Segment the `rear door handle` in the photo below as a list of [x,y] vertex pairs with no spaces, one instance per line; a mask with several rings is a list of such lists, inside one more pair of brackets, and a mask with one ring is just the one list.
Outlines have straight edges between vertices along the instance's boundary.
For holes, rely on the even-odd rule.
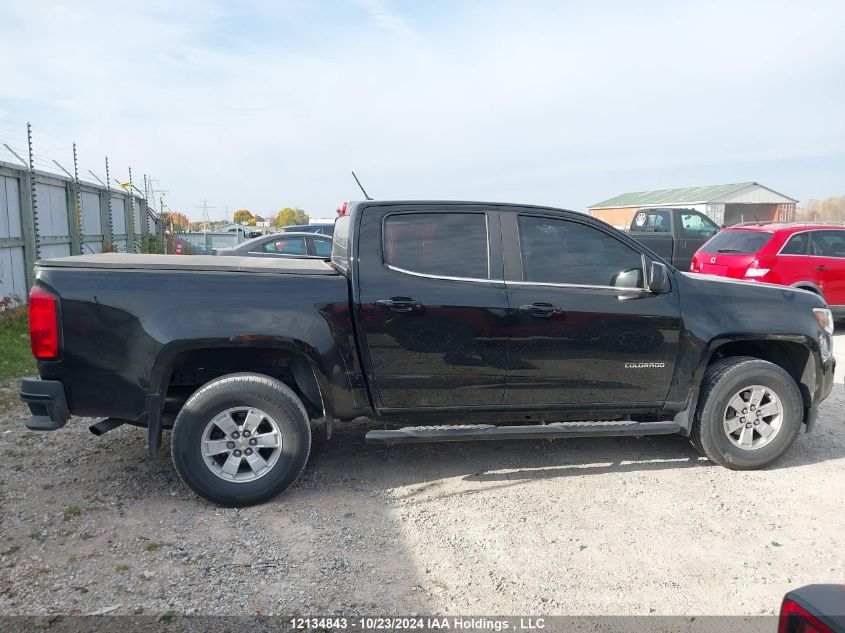
[[407,297],[393,297],[389,299],[382,299],[375,302],[377,306],[385,308],[394,312],[410,312],[422,306],[421,303],[417,300]]
[[547,318],[552,316],[561,314],[563,310],[559,307],[549,303],[540,302],[519,306],[519,311],[540,318]]
[[816,267],[816,270],[822,272],[826,271],[827,269],[824,265],[820,265]]

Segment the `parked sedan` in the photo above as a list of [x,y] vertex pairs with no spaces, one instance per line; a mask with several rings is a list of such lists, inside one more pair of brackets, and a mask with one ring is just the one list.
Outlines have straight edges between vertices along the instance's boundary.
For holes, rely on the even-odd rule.
[[845,318],[845,227],[840,225],[755,223],[751,225],[739,225],[723,230],[702,246],[694,256],[690,271],[729,277],[745,280],[791,286],[811,291],[821,296],[837,318]]
[[302,232],[287,232],[262,236],[242,243],[232,248],[216,249],[214,255],[262,257],[307,258],[329,259],[331,255],[332,238],[318,234]]
[[333,236],[334,227],[334,223],[324,223],[320,224],[294,225],[281,228],[281,232],[294,232],[315,233],[329,236]]

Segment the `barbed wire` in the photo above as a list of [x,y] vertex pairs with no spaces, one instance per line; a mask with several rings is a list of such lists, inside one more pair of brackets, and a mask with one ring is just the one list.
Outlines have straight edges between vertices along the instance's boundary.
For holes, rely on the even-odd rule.
[[[33,141],[32,162],[35,169],[65,178],[70,176],[73,166],[73,143],[69,141],[66,145],[53,139],[46,138],[33,129]],[[27,124],[0,117],[0,160],[28,169]],[[129,181],[127,167],[125,177],[115,177],[111,182],[107,182],[104,163],[94,166],[87,162],[79,161],[78,170],[80,182],[101,186],[105,183],[117,192],[125,190],[118,186]],[[158,194],[160,190],[156,187],[152,187],[148,190],[147,184],[134,183],[137,189],[132,189],[131,194],[145,199],[149,208],[157,212],[170,212],[169,206],[165,204],[163,208]],[[155,177],[148,176],[150,181],[159,181]]]

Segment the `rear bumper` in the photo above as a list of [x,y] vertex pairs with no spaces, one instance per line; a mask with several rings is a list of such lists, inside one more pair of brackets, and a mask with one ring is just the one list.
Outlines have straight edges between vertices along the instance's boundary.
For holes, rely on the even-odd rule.
[[26,427],[31,430],[38,431],[47,431],[59,429],[64,426],[70,417],[70,413],[62,383],[57,381],[43,380],[36,378],[23,378],[21,382],[20,397],[28,406],[32,415],[26,422]]

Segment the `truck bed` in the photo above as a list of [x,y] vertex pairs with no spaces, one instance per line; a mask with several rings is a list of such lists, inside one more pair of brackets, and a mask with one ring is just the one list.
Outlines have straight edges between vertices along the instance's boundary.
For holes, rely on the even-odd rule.
[[178,256],[172,255],[110,253],[96,254],[55,258],[38,261],[38,266],[45,268],[87,268],[121,270],[178,270],[230,272],[247,272],[306,275],[337,275],[336,271],[323,260],[289,258],[220,256],[216,257],[199,255]]
[[[258,361],[270,371],[282,370],[280,361],[265,361],[263,356],[301,351],[319,375],[338,377],[338,384],[326,387],[342,410],[351,398],[346,378],[354,347],[347,280],[322,260],[210,256],[143,255],[110,253],[41,260],[36,267],[37,281],[59,297],[63,352],[58,359],[38,362],[41,378],[62,382],[71,414],[110,417],[145,423],[150,398],[167,390],[171,374],[180,374],[179,363],[196,348],[223,350],[221,358],[248,358],[248,349],[259,350]],[[204,384],[210,360],[202,358],[203,370],[172,378],[180,383],[194,378]]]

